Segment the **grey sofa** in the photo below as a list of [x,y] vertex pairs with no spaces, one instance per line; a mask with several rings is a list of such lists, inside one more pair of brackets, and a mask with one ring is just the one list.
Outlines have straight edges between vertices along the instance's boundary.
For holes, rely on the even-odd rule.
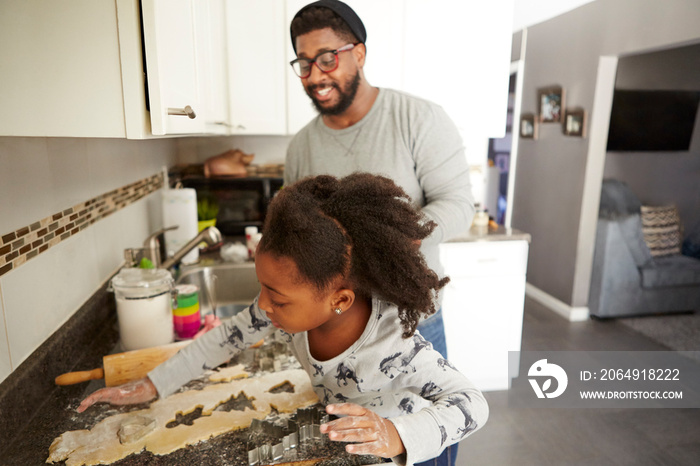
[[617,180],[603,180],[589,298],[590,315],[602,318],[643,315],[700,310],[700,260],[682,255],[653,257],[643,238],[640,211],[641,203],[627,185]]

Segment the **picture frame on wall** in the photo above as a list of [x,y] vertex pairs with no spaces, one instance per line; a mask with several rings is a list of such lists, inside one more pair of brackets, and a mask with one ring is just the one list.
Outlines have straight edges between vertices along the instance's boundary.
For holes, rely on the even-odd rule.
[[520,129],[519,133],[521,138],[530,139],[537,139],[537,128],[538,122],[536,116],[533,114],[529,113],[521,115],[520,124]]
[[538,114],[540,122],[545,123],[561,123],[563,120],[563,115],[565,92],[561,86],[552,86],[538,89]]
[[563,126],[564,134],[568,136],[581,137],[585,137],[586,115],[586,110],[579,108],[574,109],[566,109]]

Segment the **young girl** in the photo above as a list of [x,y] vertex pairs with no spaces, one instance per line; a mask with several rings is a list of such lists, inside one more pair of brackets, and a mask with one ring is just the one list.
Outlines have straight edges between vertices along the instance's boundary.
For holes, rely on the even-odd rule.
[[409,465],[436,457],[447,447],[483,426],[488,416],[488,406],[480,391],[414,331],[421,317],[434,312],[433,295],[448,282],[427,267],[418,247],[435,226],[410,204],[408,196],[388,178],[359,173],[340,179],[325,175],[305,179],[283,189],[271,203],[256,256],[256,272],[262,289],[256,301],[245,311],[204,335],[148,374],[148,378],[121,387],[101,389],[82,402],[80,412],[99,400],[119,404],[136,403],[167,396],[206,369],[216,367],[279,327],[288,337],[293,353],[309,375],[314,389],[329,413],[343,416],[320,427],[332,440],[357,443],[347,445],[347,452],[387,457]]

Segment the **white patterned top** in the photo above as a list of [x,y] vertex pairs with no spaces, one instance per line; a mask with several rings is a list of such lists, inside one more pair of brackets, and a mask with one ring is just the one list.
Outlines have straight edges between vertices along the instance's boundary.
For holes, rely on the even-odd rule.
[[[410,465],[436,457],[448,446],[461,440],[484,425],[488,417],[488,405],[481,392],[446,360],[418,333],[407,339],[402,338],[397,306],[374,298],[372,302],[372,312],[364,332],[354,344],[341,354],[327,361],[317,361],[309,352],[307,333],[283,334],[288,340],[295,356],[309,375],[315,391],[323,404],[349,402],[361,405],[392,421],[401,437],[407,452],[406,457],[394,461]],[[268,335],[275,329],[263,311],[257,306],[257,299],[250,307],[193,342],[149,374],[161,397],[167,396],[192,379],[198,377],[204,370],[221,365],[237,353]]]

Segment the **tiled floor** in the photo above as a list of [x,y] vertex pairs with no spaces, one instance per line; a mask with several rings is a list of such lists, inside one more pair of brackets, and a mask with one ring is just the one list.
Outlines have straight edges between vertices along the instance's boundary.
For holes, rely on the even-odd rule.
[[[517,409],[508,407],[507,391],[485,393],[491,409],[489,421],[481,430],[460,444],[457,466],[502,465],[599,465],[603,466],[614,465],[700,465],[700,409]],[[645,351],[666,350],[666,348],[614,321],[589,321],[570,323],[533,301],[526,298],[522,350],[603,350],[610,351],[641,350]]]

